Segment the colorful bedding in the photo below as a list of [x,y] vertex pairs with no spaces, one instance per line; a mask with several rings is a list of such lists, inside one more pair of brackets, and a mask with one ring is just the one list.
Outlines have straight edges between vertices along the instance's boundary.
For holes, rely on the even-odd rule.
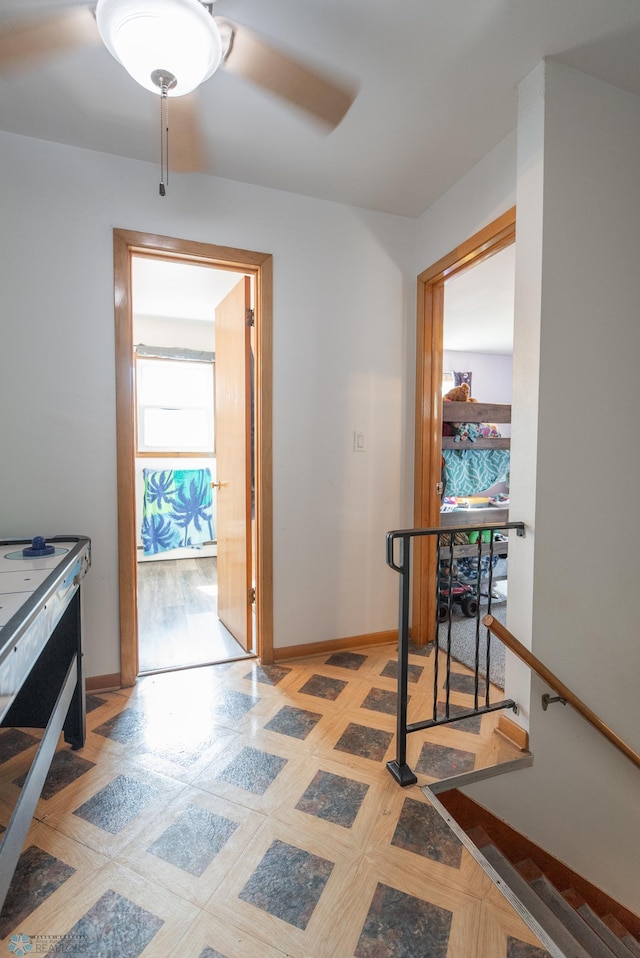
[[455,439],[463,448],[447,449],[442,450],[443,463],[442,476],[444,484],[444,495],[448,497],[475,495],[489,488],[496,483],[509,480],[510,462],[510,451],[503,449],[473,449],[473,441],[482,438],[500,438],[501,435],[496,425],[491,423],[459,423],[456,428]]
[[471,496],[489,488],[495,483],[509,480],[510,462],[510,451],[505,449],[487,450],[461,449],[446,449],[441,452],[444,460],[443,469],[444,492],[448,496]]
[[497,438],[501,438],[501,434],[496,424],[492,423],[460,423],[457,428],[452,433],[455,442],[468,441],[472,442],[478,439]]

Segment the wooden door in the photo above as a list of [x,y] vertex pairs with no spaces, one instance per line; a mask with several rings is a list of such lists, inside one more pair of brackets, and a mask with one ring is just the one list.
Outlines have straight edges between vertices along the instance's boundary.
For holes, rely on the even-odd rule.
[[251,400],[252,396],[250,330],[248,315],[250,304],[250,278],[244,276],[215,310],[215,417],[216,439],[216,517],[218,552],[218,618],[246,650],[252,648],[252,601],[250,592],[252,584],[251,553]]

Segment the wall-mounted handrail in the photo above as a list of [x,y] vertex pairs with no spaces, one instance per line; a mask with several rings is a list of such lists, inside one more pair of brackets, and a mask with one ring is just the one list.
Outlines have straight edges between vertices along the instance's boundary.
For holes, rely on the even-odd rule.
[[640,768],[640,756],[609,727],[598,716],[525,646],[495,618],[490,614],[483,617],[483,624],[519,658],[581,715],[636,766]]

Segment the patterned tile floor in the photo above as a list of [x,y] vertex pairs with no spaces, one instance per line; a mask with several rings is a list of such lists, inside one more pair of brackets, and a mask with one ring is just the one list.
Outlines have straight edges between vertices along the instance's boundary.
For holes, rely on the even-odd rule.
[[[395,648],[328,654],[266,668],[250,660],[141,678],[136,688],[88,697],[88,743],[77,753],[60,744],[0,919],[0,954],[63,954],[81,958],[417,958],[544,958],[547,954],[426,799],[420,786],[446,775],[512,757],[494,730],[498,713],[409,737],[409,762],[418,774],[418,784],[402,790],[386,771],[385,762],[394,757]],[[0,731],[0,831],[7,822],[40,736],[38,731],[8,729]],[[434,653],[415,649],[411,659],[409,719],[416,720],[428,715]],[[470,705],[468,670],[455,665],[451,709]]]

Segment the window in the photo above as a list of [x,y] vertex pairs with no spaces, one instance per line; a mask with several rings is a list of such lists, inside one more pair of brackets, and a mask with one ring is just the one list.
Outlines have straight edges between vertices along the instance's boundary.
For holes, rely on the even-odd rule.
[[137,443],[138,453],[172,454],[177,453],[187,454],[214,455],[213,364],[149,358],[138,358],[136,362],[137,416]]

